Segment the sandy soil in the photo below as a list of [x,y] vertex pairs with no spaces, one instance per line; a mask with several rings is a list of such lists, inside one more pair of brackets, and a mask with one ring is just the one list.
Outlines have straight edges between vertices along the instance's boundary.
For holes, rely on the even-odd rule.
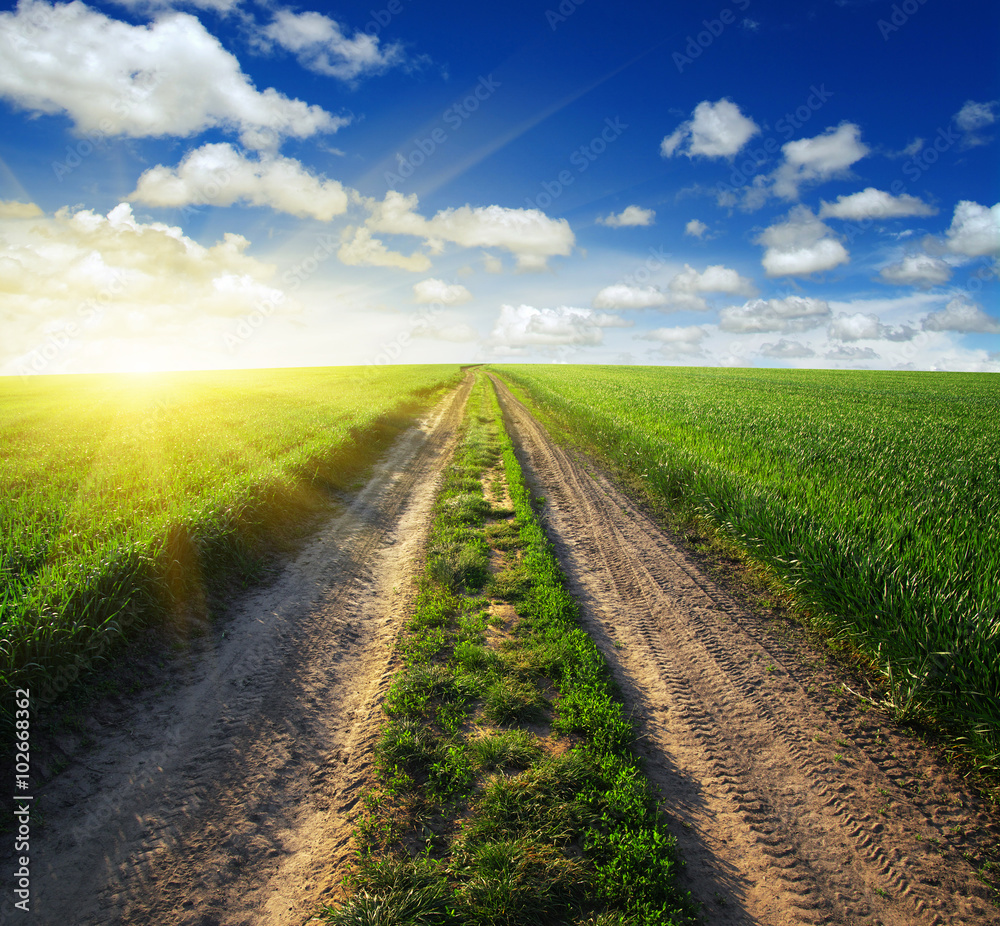
[[1000,827],[973,792],[928,750],[893,728],[886,718],[859,710],[856,701],[832,694],[840,680],[806,644],[776,633],[765,618],[748,613],[667,536],[647,513],[590,463],[555,445],[525,407],[499,384],[502,403],[527,476],[545,498],[546,527],[583,608],[586,625],[606,655],[638,721],[649,774],[660,789],[687,865],[685,881],[711,924],[997,924],[1000,914],[962,852],[1000,843]]
[[367,484],[291,562],[276,581],[239,601],[223,625],[164,668],[165,687],[138,695],[131,704],[102,706],[86,731],[96,745],[76,751],[67,768],[43,787],[36,797],[44,820],[33,841],[33,922],[52,926],[132,924],[147,926],[221,926],[301,924],[321,898],[328,897],[348,852],[349,814],[359,799],[377,726],[377,708],[391,672],[392,644],[408,608],[441,468],[449,455],[469,390],[469,381],[396,442]]

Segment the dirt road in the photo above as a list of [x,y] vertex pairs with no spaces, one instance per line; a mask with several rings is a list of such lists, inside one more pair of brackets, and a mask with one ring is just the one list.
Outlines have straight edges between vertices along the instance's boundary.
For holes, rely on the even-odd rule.
[[328,895],[347,849],[349,811],[358,800],[377,725],[377,705],[388,678],[392,645],[407,608],[441,468],[449,455],[472,378],[415,427],[401,436],[368,483],[283,572],[274,584],[248,596],[219,630],[167,665],[164,690],[141,693],[128,708],[105,708],[86,732],[97,745],[82,751],[38,795],[44,820],[33,843],[33,922],[47,926],[135,924],[163,926],[283,926],[302,923],[317,900]]
[[527,475],[546,500],[547,529],[582,607],[587,626],[607,657],[638,721],[650,776],[660,788],[687,864],[686,882],[711,924],[966,924],[997,924],[1000,915],[962,850],[1000,843],[1000,829],[970,791],[929,752],[830,692],[838,680],[796,642],[779,640],[764,621],[747,613],[667,537],[655,522],[598,470],[555,445],[525,407],[500,384],[502,406]]

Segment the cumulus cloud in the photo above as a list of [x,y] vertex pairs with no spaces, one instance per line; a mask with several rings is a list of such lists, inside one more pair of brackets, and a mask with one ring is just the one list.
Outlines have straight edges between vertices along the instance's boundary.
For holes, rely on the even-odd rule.
[[796,341],[782,338],[776,343],[768,342],[761,344],[759,351],[761,356],[779,359],[799,359],[815,357],[816,353],[813,349]]
[[267,207],[294,215],[328,221],[346,211],[348,203],[347,193],[339,182],[313,175],[298,160],[264,153],[255,158],[248,158],[227,143],[205,145],[189,152],[175,169],[159,165],[146,171],[141,175],[131,198],[155,206],[177,207],[188,205],[207,205],[228,206],[238,202]]
[[413,288],[416,303],[442,303],[448,305],[455,305],[470,301],[473,297],[470,291],[464,286],[460,284],[449,284],[442,280],[433,278],[418,282]]
[[956,123],[963,131],[970,132],[995,123],[997,119],[996,113],[997,101],[982,103],[971,101],[966,102],[954,118]]
[[638,226],[648,226],[654,224],[655,211],[651,209],[644,209],[636,205],[629,205],[619,214],[611,214],[606,217],[598,218],[598,223],[613,227]]
[[112,0],[116,5],[125,7],[136,12],[153,12],[188,6],[224,14],[233,11],[239,6],[242,0]]
[[738,106],[728,99],[724,98],[714,103],[703,101],[696,106],[691,119],[683,123],[670,135],[663,139],[660,150],[662,157],[670,157],[676,154],[686,154],[689,158],[699,155],[707,157],[732,157],[755,135],[760,132],[759,126],[751,119],[743,115]]
[[0,201],[0,220],[5,219],[25,219],[38,217],[44,214],[40,208],[35,204],[16,201]]
[[843,341],[876,340],[911,341],[918,331],[905,325],[896,328],[882,324],[878,315],[870,313],[838,313],[828,328],[828,336],[833,339]]
[[650,286],[640,287],[624,284],[614,284],[600,290],[593,301],[595,308],[624,310],[633,309],[642,309],[665,305],[668,300],[668,296],[658,288]]
[[756,295],[757,291],[752,281],[739,275],[736,270],[720,265],[710,265],[700,273],[686,263],[683,270],[672,278],[668,285],[671,291],[677,293],[694,293],[713,292],[749,296]]
[[757,237],[756,242],[767,247],[761,262],[768,276],[803,276],[830,269],[849,261],[849,254],[827,226],[805,206],[797,206],[790,211],[786,221],[768,227]]
[[704,356],[705,352],[702,343],[709,333],[708,329],[703,326],[679,326],[653,329],[640,336],[644,340],[649,340],[657,343],[660,347],[660,352],[669,359],[694,358]]
[[431,268],[431,260],[424,254],[417,251],[408,256],[386,248],[382,241],[373,237],[371,231],[364,227],[348,226],[342,234],[342,244],[338,252],[338,257],[344,264],[353,265],[392,267],[413,272],[424,272]]
[[841,313],[834,318],[828,329],[828,336],[835,339],[849,341],[880,338],[882,326],[877,315],[860,313],[852,315]]
[[965,133],[962,142],[962,147],[967,148],[979,146],[988,143],[991,139],[980,134],[981,130],[997,123],[997,110],[1000,101],[991,101],[982,103],[968,100],[954,117],[955,124]]
[[110,18],[78,2],[60,5],[28,0],[12,12],[0,13],[0,96],[31,112],[69,115],[79,132],[109,136],[155,137],[168,135],[186,137],[213,128],[237,131],[247,148],[274,148],[283,136],[308,137],[320,132],[332,132],[351,121],[268,88],[259,92],[233,55],[192,16],[181,12],[165,15],[148,25],[133,25]]
[[880,270],[880,278],[882,282],[895,285],[916,286],[925,289],[947,282],[951,278],[952,268],[944,261],[926,254],[906,255],[900,262],[889,265]]
[[596,313],[590,310],[565,306],[540,309],[523,304],[519,306],[502,305],[499,316],[491,333],[491,339],[496,346],[511,348],[578,346],[596,346],[603,342],[603,329],[611,327],[627,327],[632,324],[618,316],[605,313]]
[[835,360],[853,361],[868,360],[879,360],[881,356],[869,347],[862,348],[856,347],[850,347],[841,345],[826,352],[824,356],[828,359]]
[[664,290],[651,286],[642,287],[625,284],[615,284],[601,289],[594,300],[594,307],[624,310],[660,307],[676,310],[690,309],[704,312],[710,307],[701,294],[706,293],[720,293],[749,296],[755,295],[757,291],[751,280],[739,275],[736,270],[720,265],[710,265],[701,273],[686,263],[683,270],[672,278]]
[[925,203],[916,196],[905,194],[895,197],[889,193],[870,187],[858,193],[845,196],[839,196],[835,202],[822,201],[819,218],[831,217],[851,220],[882,219],[911,216],[927,216],[936,214],[937,209]]
[[779,197],[791,200],[798,199],[801,186],[808,183],[822,182],[845,174],[849,167],[869,153],[869,149],[860,140],[860,129],[857,125],[845,122],[835,128],[831,127],[818,136],[788,142],[782,146],[784,161],[773,174],[773,192]]
[[749,301],[743,305],[724,308],[720,314],[720,330],[736,333],[769,332],[800,332],[814,329],[828,322],[831,316],[829,304],[824,300],[809,297],[790,296],[765,300],[759,299]]
[[270,309],[292,307],[282,291],[270,285],[276,269],[246,254],[250,242],[240,235],[228,234],[208,248],[186,236],[180,228],[160,223],[143,223],[136,220],[128,203],[122,203],[105,215],[86,210],[62,209],[50,216],[31,214],[29,223],[15,216],[0,216],[0,290],[3,294],[4,336],[0,359],[31,355],[52,331],[79,345],[101,339],[147,334],[152,338],[167,338],[171,332],[191,330],[220,319],[230,319],[249,313],[266,304]]
[[1000,203],[987,207],[971,201],[960,201],[955,208],[951,225],[946,234],[945,249],[951,253],[970,258],[983,256],[1000,257]]
[[380,73],[401,62],[404,57],[400,44],[381,46],[378,36],[358,31],[351,38],[346,35],[343,27],[330,17],[314,11],[298,13],[285,9],[275,13],[273,21],[261,32],[263,38],[294,54],[302,66],[317,73],[351,82],[362,76]]
[[684,235],[703,239],[709,227],[704,223],[697,219],[691,219],[685,226]]
[[984,312],[982,308],[961,298],[953,298],[942,311],[929,313],[922,321],[922,328],[926,331],[952,331],[966,333],[1000,334],[1000,320]]
[[555,255],[567,256],[571,251],[576,239],[567,221],[563,219],[551,219],[538,209],[507,208],[496,205],[481,207],[466,206],[441,210],[429,219],[416,212],[418,201],[416,194],[405,196],[396,191],[389,191],[381,202],[370,198],[359,198],[370,214],[364,225],[372,232],[413,236],[425,239],[432,252],[439,253],[447,241],[463,247],[491,247],[504,249],[514,254],[519,270],[541,270],[546,268],[548,258]]

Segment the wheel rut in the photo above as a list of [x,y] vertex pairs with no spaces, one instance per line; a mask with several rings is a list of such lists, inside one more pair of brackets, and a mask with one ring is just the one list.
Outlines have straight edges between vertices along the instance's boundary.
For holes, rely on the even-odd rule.
[[[546,528],[581,606],[586,624],[606,655],[640,727],[640,745],[687,862],[688,887],[712,924],[988,924],[1000,919],[973,867],[962,856],[957,830],[973,831],[980,841],[1000,838],[996,821],[958,777],[921,755],[896,732],[878,731],[829,690],[838,683],[829,670],[804,663],[802,652],[782,642],[696,565],[638,505],[597,469],[553,442],[527,408],[494,376],[504,414],[527,475],[544,499]],[[902,786],[916,775],[929,787],[921,798]]]
[[38,923],[114,926],[155,923],[165,926],[299,926],[319,901],[331,899],[350,853],[351,811],[363,793],[379,722],[378,706],[391,678],[394,641],[409,607],[440,473],[452,450],[471,384],[471,376],[416,425],[403,433],[376,466],[370,479],[284,568],[276,581],[241,598],[220,626],[163,665],[158,689],[139,692],[131,702],[99,705],[86,731],[97,745],[72,749],[68,767],[38,789],[44,819],[33,842],[33,912]]

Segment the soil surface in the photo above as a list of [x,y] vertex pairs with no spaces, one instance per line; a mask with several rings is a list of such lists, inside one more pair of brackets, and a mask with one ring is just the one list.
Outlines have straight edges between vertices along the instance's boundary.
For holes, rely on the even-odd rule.
[[71,757],[67,768],[35,792],[40,817],[32,828],[32,915],[11,911],[9,921],[61,926],[152,926],[299,926],[322,899],[331,897],[348,856],[352,809],[358,804],[377,729],[381,699],[391,674],[393,644],[408,611],[442,467],[450,456],[472,377],[396,441],[368,482],[289,563],[274,583],[245,596],[222,623],[183,654],[171,657],[161,674],[164,684],[125,703],[102,704],[88,724],[89,749],[78,742],[62,744]]
[[903,734],[876,711],[860,711],[857,700],[835,695],[842,681],[819,653],[792,635],[777,633],[768,618],[748,612],[667,535],[653,518],[590,462],[554,444],[528,410],[494,379],[527,478],[545,499],[545,526],[583,611],[586,626],[606,655],[638,724],[648,774],[659,788],[687,865],[684,880],[710,924],[948,924],[998,924],[1000,913],[964,852],[974,859],[1000,843],[1000,827],[988,806],[931,750]]

